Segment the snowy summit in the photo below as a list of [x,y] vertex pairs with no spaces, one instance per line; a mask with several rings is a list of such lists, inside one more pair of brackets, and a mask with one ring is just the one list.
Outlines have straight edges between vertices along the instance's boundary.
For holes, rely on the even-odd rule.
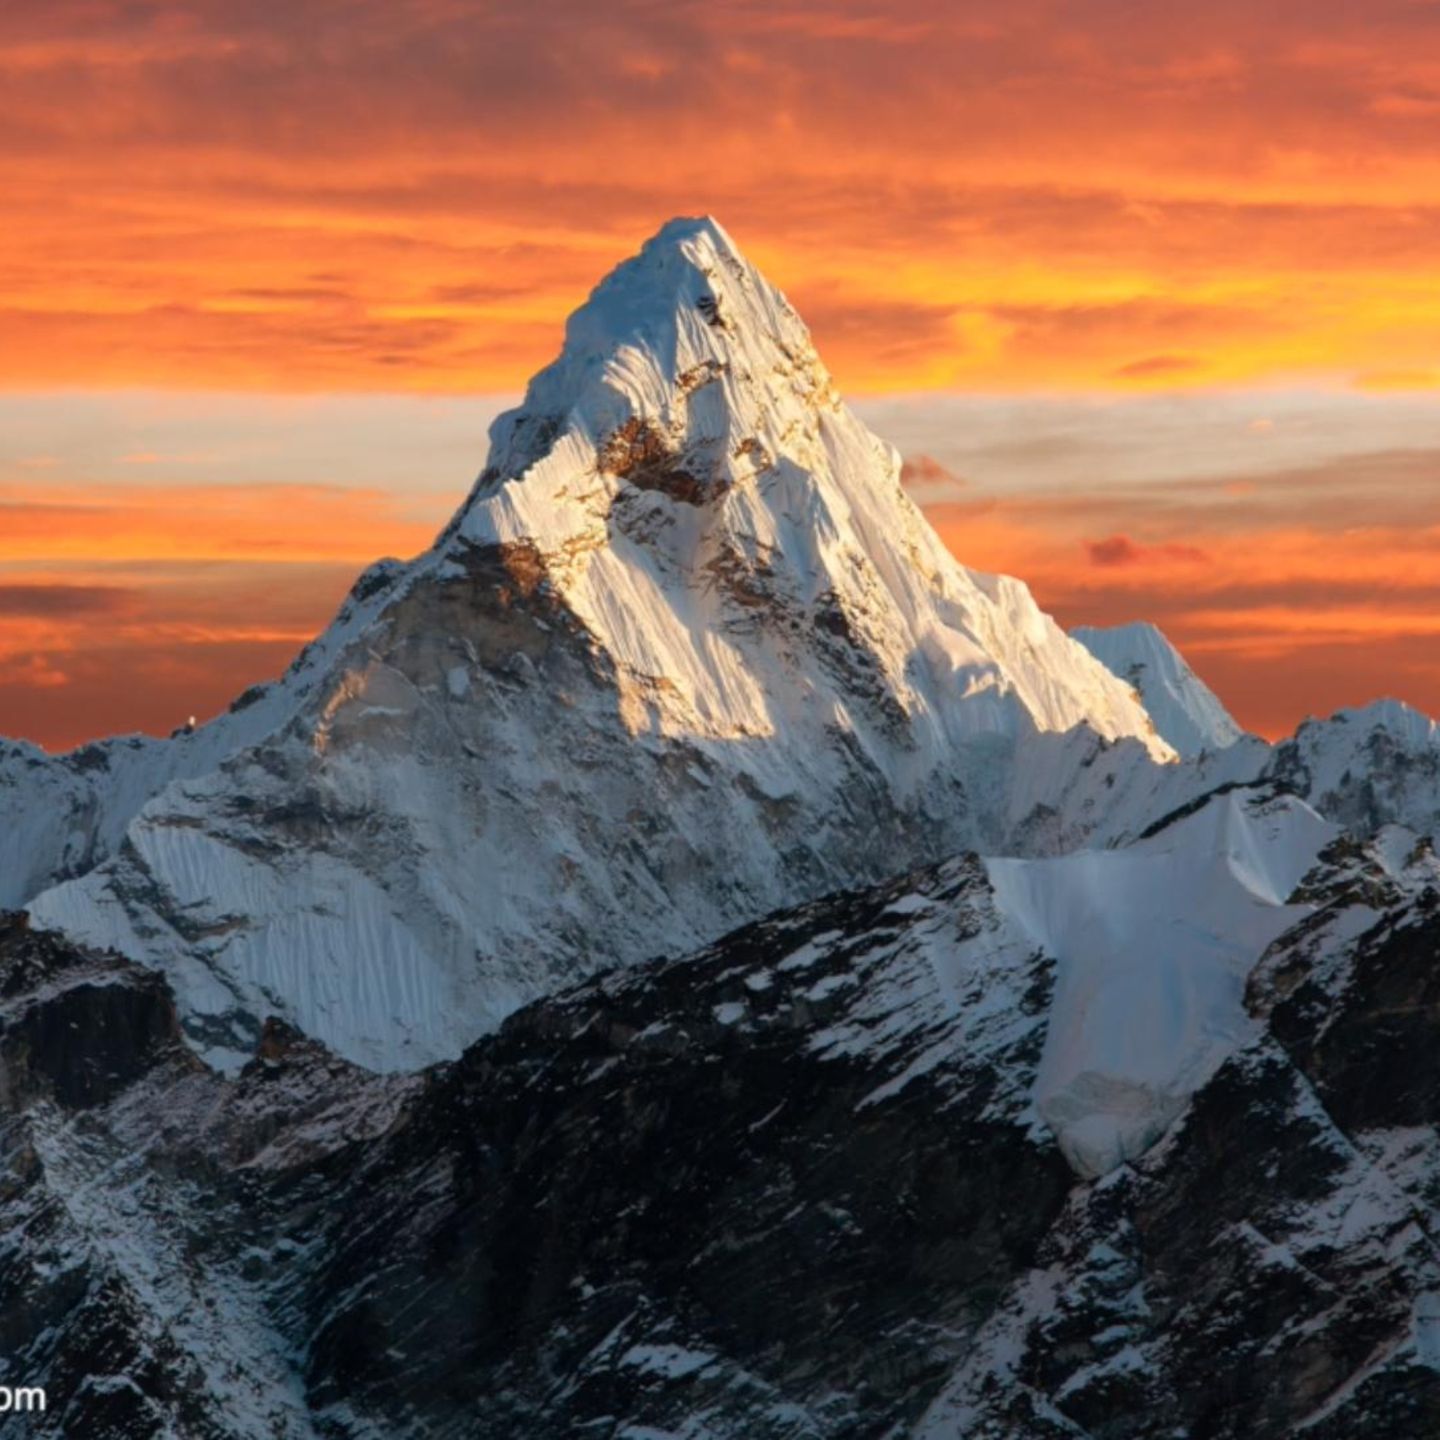
[[1224,749],[1242,738],[1244,732],[1211,689],[1204,683],[1156,625],[1139,622],[1108,628],[1079,626],[1071,634],[1117,676],[1136,688],[1159,734],[1183,756]]
[[239,1063],[267,1015],[280,1014],[357,1061],[406,1069],[455,1052],[522,1002],[598,966],[683,950],[778,906],[973,847],[1002,851],[1078,843],[1103,815],[1073,792],[1131,766],[1166,769],[1173,756],[1133,692],[1039,610],[1025,585],[957,564],[899,485],[900,458],[843,405],[801,319],[712,219],[673,221],[613,272],[569,320],[562,354],[492,428],[490,456],[471,495],[429,553],[364,575],[336,623],[256,704],[166,746],[105,752],[81,774],[61,763],[18,782],[73,794],[72,821],[44,835],[28,900],[35,918],[168,971],[195,1039],[215,1061]]

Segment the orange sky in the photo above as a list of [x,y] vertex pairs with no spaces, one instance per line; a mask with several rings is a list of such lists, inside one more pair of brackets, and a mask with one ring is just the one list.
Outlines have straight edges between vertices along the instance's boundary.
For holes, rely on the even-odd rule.
[[[1066,623],[1156,617],[1248,723],[1274,734],[1305,714],[1386,690],[1440,711],[1440,569],[1433,560],[1440,444],[1440,7],[1431,0],[1143,6],[1119,0],[898,5],[793,0],[512,6],[460,0],[191,0],[54,0],[0,8],[0,403],[0,575],[0,731],[61,745],[116,727],[164,728],[279,666],[370,557],[420,547],[483,461],[483,416],[556,349],[561,321],[594,280],[670,214],[712,211],[798,304],[843,389],[876,398],[874,424],[955,478],[919,491],[962,560],[1021,573]],[[370,397],[353,456],[286,406],[348,393]],[[409,397],[486,396],[431,450]],[[1154,399],[1202,398],[1157,430]],[[968,444],[959,426],[994,432],[989,447]]]

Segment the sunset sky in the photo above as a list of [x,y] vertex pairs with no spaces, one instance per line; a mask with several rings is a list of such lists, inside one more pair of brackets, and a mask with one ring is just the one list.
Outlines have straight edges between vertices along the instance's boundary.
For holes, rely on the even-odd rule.
[[1246,724],[1266,733],[1385,692],[1440,713],[1440,7],[1434,0],[1183,5],[1105,0],[906,5],[781,1],[484,4],[466,0],[18,0],[0,13],[0,731],[59,747],[117,729],[167,729],[283,667],[371,558],[422,549],[483,465],[485,425],[557,349],[563,317],[607,269],[673,214],[712,212],[802,312],[840,385],[909,458],[913,493],[966,564],[1020,573],[1065,624],[1155,618]]

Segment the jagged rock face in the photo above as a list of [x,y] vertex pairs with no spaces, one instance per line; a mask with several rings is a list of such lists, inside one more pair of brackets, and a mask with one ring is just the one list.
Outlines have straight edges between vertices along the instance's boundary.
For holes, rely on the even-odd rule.
[[[32,933],[25,915],[0,912],[0,945],[7,962],[0,974],[0,1106],[13,1111],[43,1100],[74,1109],[103,1103],[164,1060],[183,1054],[188,1064],[197,1065],[179,1045],[173,1001],[161,975],[75,952],[52,935]],[[114,983],[117,972],[125,976],[124,984]]]
[[[387,1433],[574,1435],[597,1423],[719,1436],[877,1434],[916,1405],[1027,1258],[1070,1183],[1055,1147],[1036,1143],[1027,1087],[1038,1054],[1051,967],[1044,957],[1003,942],[980,866],[956,863],[875,892],[829,901],[741,932],[708,954],[622,976],[522,1012],[445,1076],[355,1179],[351,1236],[320,1279],[311,1312],[328,1316],[324,1336],[310,1351],[314,1400],[378,1412]],[[454,1404],[458,1376],[469,1392],[463,1419]],[[387,1237],[378,1265],[373,1236]]]
[[1307,720],[1291,738],[1278,745],[1270,769],[1274,776],[1306,796],[1355,836],[1367,837],[1387,824],[1402,824],[1422,834],[1435,834],[1440,827],[1440,729],[1432,719],[1396,701],[1381,701],[1360,709],[1339,711],[1327,720]]
[[1132,692],[1040,612],[1023,584],[959,567],[899,487],[899,458],[842,405],[795,311],[708,221],[673,224],[604,282],[569,323],[563,355],[532,382],[523,406],[495,423],[488,467],[433,551],[361,594],[281,726],[196,777],[180,779],[135,818],[105,865],[30,902],[38,921],[162,968],[173,978],[188,1033],[214,1063],[241,1064],[266,1016],[276,1013],[367,1066],[408,1069],[454,1054],[525,1001],[609,964],[687,950],[772,909],[972,848],[1056,849],[1129,823],[1096,787],[1176,768]]
[[962,860],[770,918],[689,959],[633,967],[524,1009],[461,1059],[416,1078],[369,1076],[275,1025],[240,1077],[225,1081],[185,1057],[160,987],[122,962],[69,955],[43,936],[0,939],[6,1022],[37,1004],[84,1013],[97,972],[154,999],[154,1042],[115,1051],[116,1089],[61,1103],[68,1061],[45,1049],[7,1105],[0,1272],[7,1296],[0,1362],[64,1400],[37,1434],[357,1437],[670,1434],[725,1437],[1125,1437],[1430,1436],[1440,1421],[1440,1154],[1433,1035],[1440,871],[1426,847],[1393,833],[1370,847],[1333,841],[1297,891],[1308,912],[1270,947],[1248,990],[1255,1031],[1205,1082],[1157,1146],[1095,1180],[1075,1176],[1035,1106],[1058,969],[1014,927],[982,861]]
[[[721,1435],[876,1433],[872,1416],[911,1414],[1064,1201],[1070,1171],[1038,1128],[1029,1095],[1053,966],[1007,934],[977,861],[960,861],[876,891],[821,902],[746,930],[708,954],[616,976],[524,1012],[461,1061],[416,1081],[367,1075],[272,1027],[257,1058],[230,1082],[180,1058],[174,1027],[152,1066],[104,1103],[75,1108],[28,1102],[15,1117],[39,1154],[25,1188],[5,1202],[0,1274],[34,1294],[46,1255],[84,1256],[66,1294],[50,1293],[12,1319],[0,1363],[47,1387],[68,1409],[42,1433],[126,1437],[176,1430],[186,1435],[565,1435],[613,1410],[683,1422],[702,1396]],[[127,987],[142,977],[123,962],[84,959]],[[83,1375],[126,1375],[125,1385],[85,1384]],[[53,977],[29,972],[23,985],[43,994]],[[557,1395],[556,1367],[574,1372]]]
[[283,1235],[305,1217],[301,1207],[279,1220],[263,1198],[276,1178],[306,1173],[385,1129],[413,1084],[360,1073],[307,1041],[275,1031],[237,1081],[226,1082],[198,1063],[183,1039],[164,978],[112,956],[76,951],[54,936],[30,932],[20,916],[0,918],[0,1375],[47,1390],[47,1412],[7,1421],[16,1433],[140,1440],[166,1435],[222,1440],[317,1435],[277,1323],[288,1278],[276,1268],[295,1257]]
[[1292,899],[1315,907],[1271,945],[1250,978],[1245,998],[1258,1028],[1197,1094],[1162,1142],[1136,1161],[1073,1193],[1065,1213],[1041,1245],[1036,1266],[997,1308],[976,1346],[914,1431],[917,1436],[1248,1436],[1380,1434],[1419,1439],[1440,1425],[1440,1256],[1434,1243],[1440,1172],[1433,1065],[1418,1053],[1433,1009],[1439,869],[1428,843],[1391,830],[1365,846],[1344,838],[1331,842]]
[[[912,1433],[924,1437],[1070,1436],[1157,1437],[1184,1434],[1230,1437],[1379,1434],[1418,1440],[1440,1423],[1440,1373],[1433,1332],[1440,1258],[1430,1237],[1435,1211],[1406,1193],[1418,1157],[1396,1155],[1387,1135],[1343,1130],[1315,1099],[1308,1078],[1268,1039],[1235,1057],[1208,1084],[1166,1143],[1139,1162],[1076,1194],[1040,1248],[1037,1265],[999,1306],[974,1350]],[[1434,1152],[1419,1162],[1433,1184]]]

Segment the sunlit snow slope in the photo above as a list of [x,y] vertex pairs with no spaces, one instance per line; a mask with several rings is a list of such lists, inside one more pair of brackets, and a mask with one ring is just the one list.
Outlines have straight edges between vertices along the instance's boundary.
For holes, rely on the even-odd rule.
[[1290,898],[1338,830],[1293,796],[1266,799],[1243,789],[1218,797],[1148,839],[1118,850],[1084,851],[1050,860],[989,860],[988,871],[999,907],[1060,962],[1037,1083],[1037,1106],[1072,1162],[1084,1173],[1101,1173],[1145,1151],[1217,1068],[1254,1030],[1244,1005],[1246,979],[1270,943],[1307,913]]
[[343,632],[322,637],[320,678],[281,681],[277,726],[202,773],[184,772],[130,823],[110,860],[32,900],[35,919],[168,970],[193,1037],[219,1062],[248,1054],[262,1016],[277,1013],[367,1065],[408,1068],[455,1052],[522,1002],[602,965],[681,951],[779,906],[971,848],[1049,850],[1079,842],[1109,816],[1116,777],[1176,768],[1134,693],[1042,613],[1020,581],[970,572],[953,560],[899,486],[899,458],[841,403],[798,315],[710,219],[674,221],[602,283],[569,323],[562,355],[492,429],[490,459],[471,496],[430,552],[358,595]]
[[1136,688],[1159,733],[1183,756],[1196,755],[1203,750],[1216,751],[1237,742],[1244,734],[1215,694],[1196,674],[1156,625],[1141,622],[1107,628],[1077,627],[1070,633],[1115,674]]

